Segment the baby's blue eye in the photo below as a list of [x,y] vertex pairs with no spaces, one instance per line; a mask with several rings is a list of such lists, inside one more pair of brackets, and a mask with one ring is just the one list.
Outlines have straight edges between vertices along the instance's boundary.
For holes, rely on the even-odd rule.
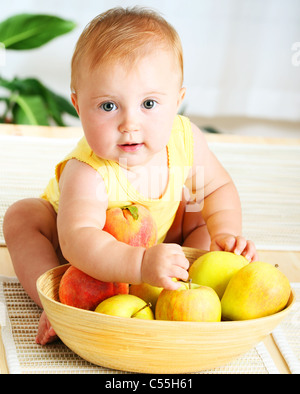
[[101,104],[100,108],[107,112],[109,112],[113,111],[117,108],[116,105],[112,102],[106,102],[102,104]]
[[151,100],[146,100],[145,102],[144,100],[143,107],[146,109],[151,109],[155,107],[157,103],[155,102],[157,101]]

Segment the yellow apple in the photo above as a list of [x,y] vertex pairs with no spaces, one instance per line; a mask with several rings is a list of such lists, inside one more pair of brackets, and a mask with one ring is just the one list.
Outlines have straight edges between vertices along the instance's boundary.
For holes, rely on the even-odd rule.
[[271,315],[278,312],[284,308],[289,300],[291,289],[289,281],[287,278],[279,269],[268,263],[262,262],[253,262],[240,270],[233,276],[228,285],[221,300],[222,310],[222,316],[224,320],[246,320],[258,318]]
[[121,294],[110,297],[103,301],[96,307],[95,312],[115,316],[144,319],[152,320],[154,319],[154,315],[150,306],[143,300],[136,296],[128,294]]
[[162,287],[156,287],[151,285],[147,283],[141,283],[143,284],[134,285],[130,285],[129,290],[129,294],[135,295],[136,296],[142,299],[146,302],[148,303],[150,302],[152,306],[152,310],[155,311],[155,308],[158,297],[163,289]]
[[189,270],[189,276],[192,280],[193,283],[195,283],[213,288],[221,299],[228,284],[232,276],[243,267],[249,264],[245,257],[230,252],[220,251],[213,251],[204,254],[194,261]]
[[181,282],[181,287],[176,290],[168,290],[164,289],[160,294],[156,303],[155,318],[159,320],[186,321],[205,322],[219,322],[221,319],[221,305],[219,297],[212,288],[192,283]]

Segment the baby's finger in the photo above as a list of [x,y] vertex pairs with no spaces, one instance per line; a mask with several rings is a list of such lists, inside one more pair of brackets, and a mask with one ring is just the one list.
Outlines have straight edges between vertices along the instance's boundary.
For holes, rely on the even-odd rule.
[[242,254],[242,253],[245,249],[247,246],[247,241],[244,237],[238,236],[236,238],[236,242],[234,250],[234,253],[238,255]]
[[221,251],[224,249],[220,247],[217,242],[213,241],[212,242],[210,246],[210,251]]
[[232,252],[234,249],[236,242],[235,237],[230,235],[226,235],[228,236],[221,237],[218,239],[213,240],[212,244],[211,242],[210,250],[213,251],[225,251]]
[[234,236],[230,236],[225,239],[224,251],[231,252],[235,250],[236,248],[236,238]]
[[182,248],[179,244],[169,243],[171,244],[167,244],[170,249],[174,255],[175,254],[184,255],[184,252]]
[[175,278],[183,281],[187,281],[189,278],[189,274],[187,270],[177,266],[174,266],[172,270],[172,272],[171,276]]
[[190,266],[189,260],[184,256],[184,257],[179,258],[181,259],[176,259],[175,263],[174,264],[174,268],[175,266],[179,267],[184,270],[188,270]]
[[247,245],[242,254],[249,262],[258,261],[258,256],[255,245],[252,241],[247,241]]
[[164,278],[163,282],[162,282],[160,287],[162,287],[167,290],[175,290],[179,289],[181,285],[180,282],[175,282],[177,281],[172,280],[172,278],[167,277],[165,278]]
[[180,251],[175,251],[175,253],[172,253],[171,258],[171,264],[174,266],[178,266],[187,270],[188,269],[190,264],[183,251],[182,250],[182,254]]

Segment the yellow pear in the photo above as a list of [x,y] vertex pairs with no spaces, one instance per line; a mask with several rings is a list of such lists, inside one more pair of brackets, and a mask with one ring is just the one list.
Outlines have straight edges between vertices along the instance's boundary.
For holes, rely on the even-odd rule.
[[238,271],[231,279],[227,287],[221,300],[222,310],[222,316],[223,320],[246,320],[258,318],[271,315],[277,313],[285,307],[289,299],[291,290],[290,284],[287,278],[279,269],[268,263],[262,262],[253,262]]
[[244,257],[230,252],[220,251],[213,251],[204,254],[194,261],[189,270],[189,276],[193,283],[196,283],[205,286],[211,287],[215,290],[219,297],[221,299],[228,283],[232,276],[243,267],[247,265],[249,261]]

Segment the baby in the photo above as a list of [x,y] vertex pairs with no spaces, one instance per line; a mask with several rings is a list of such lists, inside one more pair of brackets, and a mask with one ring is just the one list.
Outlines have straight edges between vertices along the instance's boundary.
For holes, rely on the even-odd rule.
[[[176,31],[160,16],[151,10],[138,8],[129,9],[115,8],[98,16],[86,27],[78,41],[72,60],[71,97],[82,123],[84,134],[78,145],[56,168],[56,176],[51,181],[40,199],[27,199],[17,202],[8,209],[4,222],[5,238],[17,276],[30,297],[41,307],[36,288],[36,279],[46,271],[66,261],[99,280],[138,284],[144,282],[169,289],[176,289],[179,285],[171,279],[188,280],[189,263],[182,250],[181,245],[207,250],[222,250],[241,254],[251,261],[257,259],[255,245],[242,236],[241,209],[238,193],[229,175],[209,149],[201,131],[185,117],[176,115],[184,98],[182,46]],[[119,241],[103,230],[107,209],[136,203],[146,206],[154,217],[158,230],[158,244],[148,249],[130,246]],[[36,341],[42,345],[57,338],[43,311],[40,321]]]

